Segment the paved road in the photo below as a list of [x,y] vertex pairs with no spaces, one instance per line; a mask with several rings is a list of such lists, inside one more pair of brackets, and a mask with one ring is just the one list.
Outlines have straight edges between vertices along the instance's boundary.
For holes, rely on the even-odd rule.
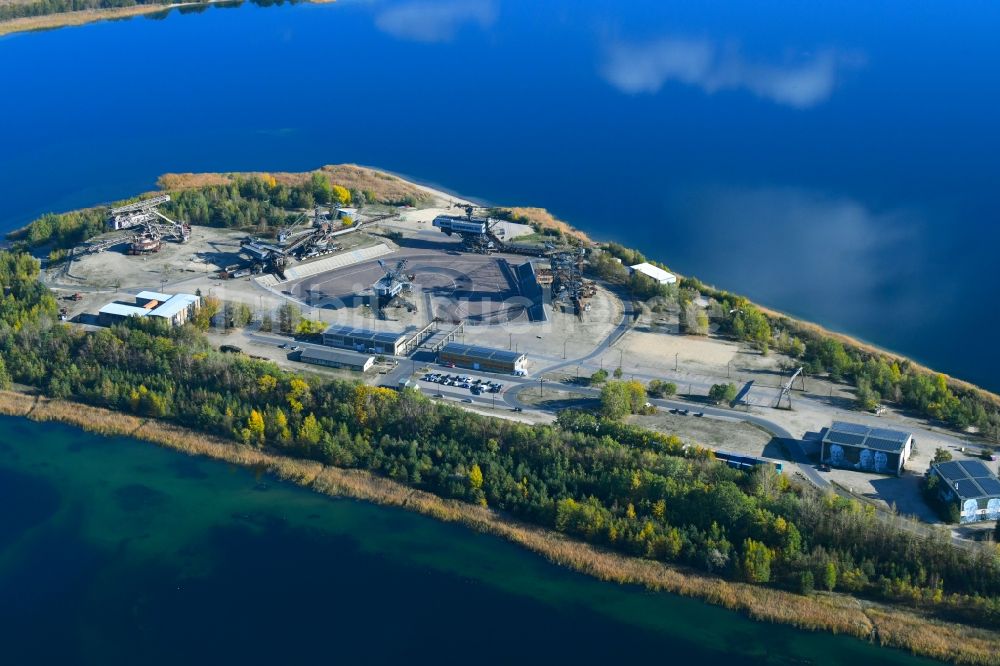
[[[704,417],[743,421],[759,426],[776,438],[792,458],[792,462],[807,479],[820,488],[827,488],[831,484],[820,475],[802,448],[800,440],[796,438],[784,427],[759,415],[675,399],[671,400],[650,398],[650,403],[662,409],[687,410],[692,413],[702,413]],[[521,380],[503,392],[504,401],[512,408],[519,408],[525,411],[546,411],[521,401],[519,397],[522,392],[536,389],[535,382]],[[599,397],[601,392],[598,388],[576,386],[568,387],[559,385],[562,389],[593,397]]]

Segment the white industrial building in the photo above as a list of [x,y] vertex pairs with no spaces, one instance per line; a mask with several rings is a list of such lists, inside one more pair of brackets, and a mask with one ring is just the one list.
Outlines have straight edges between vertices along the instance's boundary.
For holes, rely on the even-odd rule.
[[149,291],[143,291],[136,295],[134,305],[120,302],[112,302],[101,308],[98,314],[98,320],[102,325],[109,326],[131,317],[157,317],[165,320],[172,325],[183,325],[201,307],[201,298],[191,294],[176,294],[172,295]]
[[671,273],[651,264],[645,262],[629,267],[630,273],[640,273],[649,277],[662,285],[673,284],[677,282],[676,276]]

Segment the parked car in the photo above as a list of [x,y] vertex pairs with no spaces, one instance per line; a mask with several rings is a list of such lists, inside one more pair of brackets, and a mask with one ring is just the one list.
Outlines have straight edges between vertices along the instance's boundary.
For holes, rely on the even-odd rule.
[[515,407],[511,410],[514,412],[523,412],[523,409],[520,407]]
[[470,398],[463,398],[462,401],[464,403],[471,403],[474,401]]

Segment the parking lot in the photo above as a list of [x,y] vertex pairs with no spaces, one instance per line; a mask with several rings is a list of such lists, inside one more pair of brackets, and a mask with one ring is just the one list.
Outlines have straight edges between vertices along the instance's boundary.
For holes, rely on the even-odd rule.
[[436,373],[425,373],[420,379],[422,382],[436,384],[449,387],[468,390],[471,395],[498,394],[503,390],[505,384],[483,378],[479,378],[464,374]]

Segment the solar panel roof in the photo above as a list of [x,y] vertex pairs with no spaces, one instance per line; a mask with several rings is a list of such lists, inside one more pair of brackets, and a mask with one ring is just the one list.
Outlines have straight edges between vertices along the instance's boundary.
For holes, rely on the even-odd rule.
[[1000,497],[1000,480],[993,478],[986,479],[977,479],[977,481],[986,493],[987,495]]
[[522,358],[525,354],[523,353],[505,350],[501,350],[452,342],[450,342],[443,347],[441,351],[443,353],[486,360],[491,360],[515,362]]
[[407,337],[404,333],[380,331],[371,330],[339,325],[332,325],[323,333],[326,335],[336,335],[380,342],[387,344],[394,344]]
[[904,442],[909,438],[910,434],[905,432],[881,428],[871,428],[869,434],[870,437],[876,437],[882,439],[899,442]]
[[902,446],[905,442],[905,440],[901,441],[869,436],[865,441],[865,446],[872,449],[884,451],[896,451],[902,448]]
[[975,460],[964,460],[960,461],[952,461],[931,465],[962,499],[968,499],[993,496],[1000,497],[1000,481],[994,473],[983,462]]
[[326,348],[308,347],[302,351],[300,358],[303,360],[324,360],[346,364],[359,365],[364,365],[373,356],[369,355]]
[[961,467],[964,472],[970,477],[989,478],[994,476],[987,466],[983,462],[975,460],[963,460],[961,461],[956,461],[956,464]]
[[824,441],[843,445],[861,447],[888,452],[900,452],[911,437],[910,433],[882,428],[875,428],[859,424],[838,421],[834,421],[831,425],[824,437]]
[[863,425],[838,421],[834,421],[831,425],[830,430],[835,431],[858,434],[866,434],[871,428]]
[[860,445],[864,441],[865,437],[861,435],[850,433],[835,431],[830,431],[827,436],[827,441],[854,446]]

